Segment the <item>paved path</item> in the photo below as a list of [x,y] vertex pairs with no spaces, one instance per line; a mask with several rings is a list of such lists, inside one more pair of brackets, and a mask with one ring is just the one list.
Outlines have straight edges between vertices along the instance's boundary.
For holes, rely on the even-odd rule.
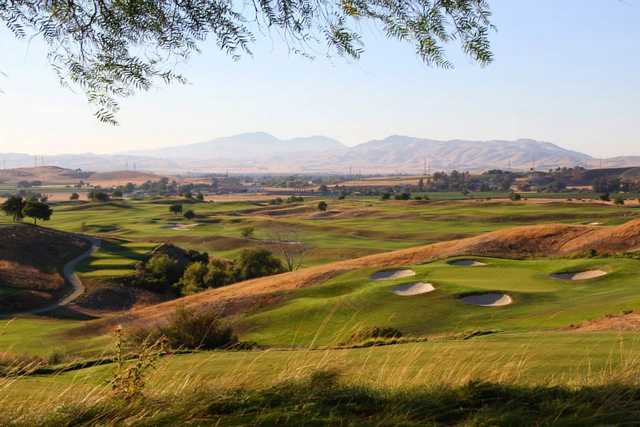
[[69,304],[81,296],[85,291],[85,287],[75,272],[77,265],[94,254],[100,247],[100,239],[83,236],[83,238],[91,243],[91,247],[87,251],[65,264],[63,271],[63,276],[66,282],[72,286],[72,292],[67,295],[59,301],[53,304],[26,312],[26,314],[39,314],[51,311]]

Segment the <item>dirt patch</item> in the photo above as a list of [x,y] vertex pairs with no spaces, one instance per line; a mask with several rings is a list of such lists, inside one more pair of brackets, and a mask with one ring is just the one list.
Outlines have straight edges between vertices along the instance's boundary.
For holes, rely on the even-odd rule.
[[513,301],[511,297],[507,294],[502,293],[498,292],[487,292],[489,293],[475,294],[460,297],[459,299],[463,302],[467,304],[480,306],[485,307],[494,307],[510,305]]
[[588,332],[593,331],[640,331],[640,313],[630,312],[630,313],[618,315],[608,315],[603,318],[585,322],[579,325],[572,325],[565,329],[577,331],[584,331]]
[[432,284],[428,283],[420,282],[415,283],[400,285],[393,288],[393,293],[399,296],[414,296],[432,292],[436,289]]
[[608,274],[606,271],[600,270],[591,270],[579,272],[563,272],[550,274],[553,279],[564,280],[569,280],[576,281],[593,279],[597,278],[602,277]]
[[454,259],[456,260],[451,260],[447,262],[449,265],[458,266],[477,267],[481,266],[485,266],[488,264],[472,259]]
[[415,271],[408,269],[392,269],[388,270],[379,271],[373,274],[370,279],[375,281],[384,280],[394,280],[402,278],[411,277],[416,275]]

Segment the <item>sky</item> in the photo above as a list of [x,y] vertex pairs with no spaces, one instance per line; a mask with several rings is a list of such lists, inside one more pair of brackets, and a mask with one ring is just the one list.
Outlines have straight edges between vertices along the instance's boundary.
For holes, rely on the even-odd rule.
[[396,134],[435,139],[472,139],[477,140],[531,138],[550,142],[599,157],[640,154],[638,132],[640,113],[640,25],[640,0],[489,0],[498,30],[491,36],[495,62],[484,69],[463,55],[454,43],[447,48],[455,70],[430,69],[419,60],[412,45],[390,40],[369,25],[362,24],[366,51],[358,62],[318,55],[313,61],[290,53],[276,38],[262,39],[252,47],[254,55],[236,62],[218,50],[211,40],[202,45],[202,52],[178,68],[189,80],[189,85],[161,86],[122,101],[118,127],[101,124],[92,116],[94,109],[79,92],[60,87],[46,59],[46,50],[38,39],[16,41],[5,28],[0,29],[0,78],[0,151],[39,154],[96,152],[107,153],[188,144],[245,132],[264,131],[282,138],[323,134],[351,145]]

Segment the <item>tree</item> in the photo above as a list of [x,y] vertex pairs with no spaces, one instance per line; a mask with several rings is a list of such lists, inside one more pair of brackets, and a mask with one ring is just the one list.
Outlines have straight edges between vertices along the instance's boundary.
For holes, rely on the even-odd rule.
[[198,262],[194,262],[188,266],[179,282],[180,291],[182,295],[191,295],[201,291],[206,288],[205,278],[208,272],[208,268],[204,263]]
[[78,193],[75,192],[70,195],[70,199],[71,201],[75,201],[79,200],[80,197]]
[[201,192],[197,193],[196,198],[197,200],[202,202],[203,200],[204,202],[204,196]]
[[317,206],[318,208],[318,210],[323,211],[323,212],[327,210],[328,206],[328,204],[324,201],[320,201]]
[[322,39],[338,55],[358,59],[363,52],[363,43],[358,30],[366,20],[381,28],[387,37],[414,44],[418,56],[429,66],[452,68],[444,46],[451,41],[459,42],[461,50],[482,66],[493,62],[488,33],[494,28],[490,22],[491,14],[487,0],[410,0],[403,2],[387,2],[372,0],[343,0],[339,2],[295,0],[265,0],[246,3],[220,0],[194,0],[186,2],[166,0],[110,1],[88,1],[0,0],[0,19],[17,38],[40,37],[46,42],[50,61],[61,82],[82,88],[91,103],[97,107],[96,116],[100,121],[115,124],[118,107],[118,99],[151,89],[157,82],[186,82],[185,78],[172,70],[176,63],[189,57],[207,37],[212,36],[220,49],[238,60],[243,54],[251,54],[250,45],[256,38],[246,23],[256,24],[258,35],[264,35],[267,28],[281,36],[292,52],[308,56],[316,49]]
[[187,210],[184,214],[183,216],[188,220],[192,220],[193,219],[196,217],[196,213],[192,210]]
[[241,236],[246,239],[252,238],[254,234],[255,230],[255,228],[250,226],[246,226],[248,227],[244,227],[241,231]]
[[295,231],[281,230],[276,229],[270,233],[269,238],[270,244],[274,246],[276,251],[284,261],[284,266],[287,271],[295,271],[303,266],[306,253],[308,252],[309,248],[306,244],[302,242],[298,234]]
[[116,198],[121,198],[123,197],[123,193],[122,190],[117,189],[112,192],[112,196]]
[[45,203],[40,202],[36,201],[30,201],[25,204],[23,211],[23,215],[31,218],[34,220],[34,224],[37,225],[37,220],[48,221],[51,217],[53,211],[50,206]]
[[19,196],[11,196],[4,202],[0,205],[0,209],[8,216],[11,216],[13,221],[17,222],[22,220],[24,216],[23,211],[25,204],[25,202],[23,198]]
[[90,200],[96,202],[107,202],[111,199],[108,193],[101,191],[91,190],[88,194],[89,201]]
[[177,215],[183,211],[183,206],[180,204],[173,204],[169,206],[169,211],[175,215]]
[[246,249],[241,252],[236,269],[238,280],[246,280],[259,277],[271,275],[284,272],[284,268],[280,260],[273,256],[271,252],[265,249]]

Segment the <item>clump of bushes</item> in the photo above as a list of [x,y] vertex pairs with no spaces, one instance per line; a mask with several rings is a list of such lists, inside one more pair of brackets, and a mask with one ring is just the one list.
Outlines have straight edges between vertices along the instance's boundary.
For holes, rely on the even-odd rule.
[[133,331],[129,334],[129,338],[132,343],[139,345],[146,342],[156,342],[164,339],[167,347],[174,349],[218,349],[232,347],[238,343],[238,339],[232,328],[221,321],[218,313],[213,310],[206,310],[197,312],[183,307],[178,307],[167,323],[139,329]]
[[166,245],[163,251],[156,253],[146,261],[138,263],[135,276],[130,279],[133,284],[157,292],[173,291],[181,295],[190,295],[209,288],[215,288],[241,281],[285,272],[282,262],[269,251],[265,249],[247,249],[241,252],[238,260],[234,261],[212,258],[206,253],[201,253],[193,250],[185,251],[172,245]]

